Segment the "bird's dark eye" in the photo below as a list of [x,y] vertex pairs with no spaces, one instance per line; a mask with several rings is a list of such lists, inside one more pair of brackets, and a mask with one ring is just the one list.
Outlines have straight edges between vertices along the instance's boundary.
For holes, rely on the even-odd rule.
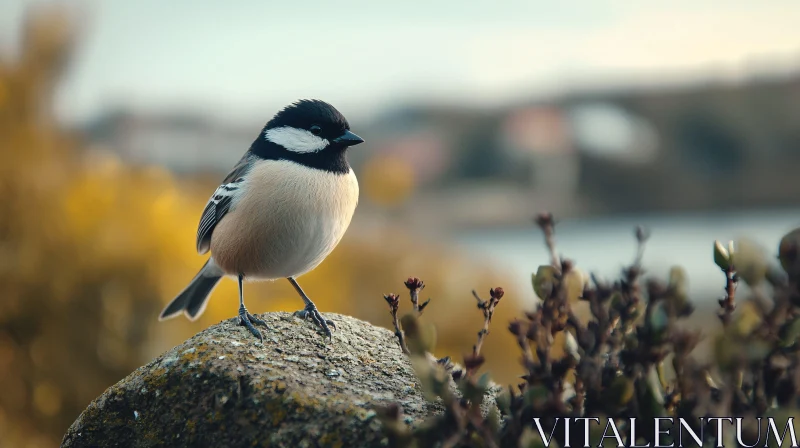
[[321,129],[319,126],[315,125],[314,125],[310,127],[310,132],[315,135],[319,135],[321,133]]

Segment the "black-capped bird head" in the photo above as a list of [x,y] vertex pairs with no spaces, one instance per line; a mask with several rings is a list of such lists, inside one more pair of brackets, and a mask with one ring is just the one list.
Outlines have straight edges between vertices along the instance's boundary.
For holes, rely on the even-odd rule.
[[301,164],[310,168],[345,174],[351,171],[345,156],[347,148],[365,142],[362,138],[350,131],[349,123],[343,115],[331,105],[321,100],[300,100],[279,111],[265,126],[251,148],[251,152],[257,156],[269,160],[285,160]]

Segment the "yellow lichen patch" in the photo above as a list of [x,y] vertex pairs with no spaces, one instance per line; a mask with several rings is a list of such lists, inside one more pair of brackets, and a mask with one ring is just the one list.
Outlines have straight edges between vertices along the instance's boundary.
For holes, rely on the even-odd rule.
[[319,441],[322,446],[330,446],[336,448],[342,448],[343,444],[340,433],[332,432],[321,437]]
[[204,361],[213,357],[215,353],[206,346],[200,345],[201,346],[191,348],[183,351],[180,358],[181,362],[190,365],[196,362],[200,361]]
[[277,401],[268,401],[265,406],[265,409],[270,417],[273,426],[279,426],[280,423],[284,421],[287,416],[287,412],[284,408],[281,402]]
[[159,368],[150,372],[144,378],[146,386],[149,390],[158,390],[163,387],[166,383],[167,368]]
[[191,419],[186,422],[186,428],[189,433],[190,434],[194,434],[196,430],[196,421],[192,419]]
[[362,363],[362,364],[367,365],[371,364],[375,362],[375,360],[369,356],[365,354],[360,354],[359,353],[358,358]]

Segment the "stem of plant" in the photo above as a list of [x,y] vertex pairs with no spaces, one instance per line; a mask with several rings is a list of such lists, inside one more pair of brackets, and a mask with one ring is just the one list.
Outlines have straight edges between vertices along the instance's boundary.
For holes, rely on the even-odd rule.
[[[478,308],[481,310],[484,316],[484,323],[481,329],[478,333],[478,338],[476,344],[473,346],[472,359],[478,359],[480,356],[480,352],[484,339],[489,332],[489,328],[495,308],[504,294],[503,288],[498,287],[490,290],[490,296],[489,300],[484,300],[479,297],[476,291],[473,290],[472,293],[476,300]],[[470,376],[476,372],[479,366],[472,368],[468,368],[466,374]]]
[[722,312],[721,317],[723,325],[727,326],[731,322],[732,314],[736,307],[735,298],[736,287],[738,282],[738,279],[733,264],[724,271],[726,276],[726,284],[725,288],[726,296],[719,301],[722,308]]
[[401,348],[406,355],[410,353],[405,343],[404,336],[403,332],[400,326],[397,315],[399,307],[399,296],[396,294],[388,294],[383,296],[389,306],[390,312],[395,330],[395,336],[398,338]]
[[551,213],[546,212],[538,215],[535,220],[536,224],[540,227],[544,234],[546,245],[550,254],[552,266],[559,270],[561,266],[560,260],[556,252],[555,239],[554,219]]
[[405,343],[403,332],[400,328],[396,313],[393,313],[393,324],[395,328],[395,334],[399,341],[402,351],[406,354],[410,354],[410,353]]

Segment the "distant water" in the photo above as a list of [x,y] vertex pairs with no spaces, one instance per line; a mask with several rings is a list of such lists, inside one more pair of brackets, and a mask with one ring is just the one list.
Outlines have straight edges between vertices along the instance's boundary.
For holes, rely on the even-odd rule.
[[[714,239],[725,242],[745,236],[762,245],[770,256],[776,256],[780,238],[789,231],[800,226],[800,208],[777,210],[747,210],[732,212],[604,217],[560,221],[556,227],[556,242],[559,254],[571,259],[585,272],[593,272],[602,278],[611,279],[617,278],[622,267],[632,262],[636,248],[634,228],[639,225],[649,228],[652,234],[646,247],[643,263],[649,274],[665,278],[671,266],[682,265],[689,275],[689,292],[697,301],[721,298],[724,277],[711,258]],[[487,257],[497,265],[507,268],[509,275],[520,279],[520,284],[530,289],[530,276],[539,265],[548,263],[549,257],[540,230],[533,224],[529,227],[514,229],[493,229],[463,232],[455,236],[457,242],[474,256]]]

